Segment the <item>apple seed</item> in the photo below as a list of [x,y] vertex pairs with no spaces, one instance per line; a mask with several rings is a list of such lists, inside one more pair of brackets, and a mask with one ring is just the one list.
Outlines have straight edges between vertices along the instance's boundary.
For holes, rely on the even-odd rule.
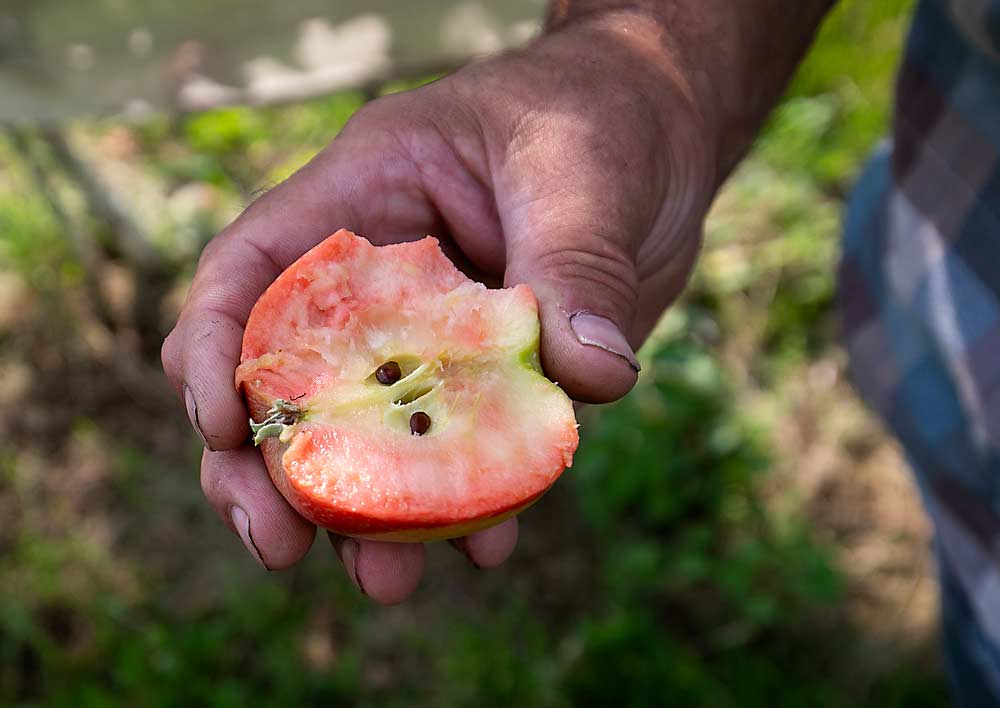
[[379,366],[375,373],[375,376],[378,382],[384,385],[391,385],[399,381],[402,376],[401,368],[397,362],[393,361],[389,361]]
[[421,436],[427,432],[431,426],[431,418],[425,412],[419,411],[412,414],[409,421],[410,430],[412,435]]

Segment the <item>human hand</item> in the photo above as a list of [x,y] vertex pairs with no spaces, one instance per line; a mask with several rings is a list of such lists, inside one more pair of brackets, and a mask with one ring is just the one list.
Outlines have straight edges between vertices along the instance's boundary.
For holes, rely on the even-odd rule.
[[[259,452],[250,445],[246,408],[233,383],[246,319],[257,298],[282,270],[337,228],[345,227],[383,244],[435,234],[458,266],[489,285],[527,283],[538,297],[542,330],[541,355],[544,372],[577,401],[600,403],[620,398],[634,385],[639,367],[633,353],[686,281],[699,245],[701,222],[715,186],[715,155],[691,93],[642,18],[595,18],[542,38],[528,49],[470,66],[431,85],[368,103],[312,162],[258,200],[206,247],[180,319],[163,346],[163,366],[205,443],[201,475],[203,491],[224,522],[241,537],[251,554],[267,569],[285,568],[297,562],[311,546],[316,529],[290,507],[272,484]],[[423,546],[331,537],[353,583],[383,604],[401,601],[415,589],[423,569]],[[511,553],[518,535],[514,519],[455,543],[479,567],[497,566]]]

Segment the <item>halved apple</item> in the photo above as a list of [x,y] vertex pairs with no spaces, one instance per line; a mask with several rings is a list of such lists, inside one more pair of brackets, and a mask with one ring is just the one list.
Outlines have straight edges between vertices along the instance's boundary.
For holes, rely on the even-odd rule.
[[468,279],[445,257],[434,238],[379,247],[342,229],[308,252],[281,274],[253,307],[246,329],[236,381],[250,406],[252,428],[274,483],[298,513],[320,526],[344,535],[385,540],[427,540],[459,536],[496,524],[526,507],[544,493],[571,462],[579,440],[572,404],[560,388],[541,373],[538,354],[539,324],[536,299],[527,286],[491,290]]

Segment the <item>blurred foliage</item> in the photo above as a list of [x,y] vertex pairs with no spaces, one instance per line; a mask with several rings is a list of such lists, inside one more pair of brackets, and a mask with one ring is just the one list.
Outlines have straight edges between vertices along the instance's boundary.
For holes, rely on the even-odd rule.
[[709,231],[709,248],[687,299],[694,305],[706,307],[723,329],[753,331],[753,340],[745,346],[757,356],[750,366],[754,375],[773,386],[807,357],[815,357],[835,337],[832,319],[834,280],[832,275],[839,252],[840,207],[862,162],[875,145],[887,135],[891,113],[893,80],[913,0],[888,0],[877,2],[839,2],[818,33],[817,41],[791,83],[784,101],[773,111],[752,152],[719,200]]
[[857,169],[859,159],[885,134],[891,112],[891,78],[899,61],[898,46],[908,24],[912,0],[880,0],[876,2],[839,2],[822,28],[813,49],[796,75],[785,101],[774,113],[758,145],[758,154],[773,166],[789,173],[808,177],[822,187],[843,193]]
[[[841,198],[868,152],[886,129],[892,76],[910,2],[850,0],[838,7],[747,162],[733,178],[711,220],[705,257],[685,301],[666,319],[642,354],[644,370],[637,388],[625,401],[582,415],[584,444],[563,483],[526,515],[523,545],[506,569],[482,575],[431,549],[431,574],[418,598],[402,608],[378,609],[356,596],[319,549],[296,570],[262,576],[204,506],[192,476],[198,449],[165,387],[109,393],[115,357],[88,361],[81,346],[101,350],[102,340],[69,315],[55,318],[29,304],[20,319],[0,321],[0,395],[29,361],[47,382],[25,394],[14,432],[0,446],[0,704],[16,706],[276,706],[320,704],[370,706],[643,706],[837,708],[941,706],[946,702],[941,675],[904,655],[880,672],[868,672],[874,651],[838,610],[846,588],[829,546],[816,539],[804,513],[776,514],[767,503],[766,480],[782,451],[772,444],[773,419],[741,405],[740,388],[753,379],[779,396],[787,374],[831,350],[833,278]],[[306,162],[365,100],[352,92],[296,106],[263,109],[233,108],[175,119],[160,118],[127,129],[103,123],[75,127],[81,136],[115,154],[116,160],[165,187],[166,243],[183,263],[179,291],[203,242],[256,194]],[[20,278],[30,294],[74,292],[79,264],[24,168],[1,143],[0,204],[0,272]]]
[[68,246],[56,220],[44,200],[30,188],[30,179],[24,167],[18,163],[9,145],[0,141],[0,163],[4,168],[0,175],[0,263],[7,264],[25,277],[35,289],[50,290],[54,284],[58,288],[60,268],[70,268]]

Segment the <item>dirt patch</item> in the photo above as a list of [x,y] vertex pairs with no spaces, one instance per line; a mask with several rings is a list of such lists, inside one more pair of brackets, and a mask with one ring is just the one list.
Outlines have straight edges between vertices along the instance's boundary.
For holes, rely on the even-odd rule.
[[835,548],[837,564],[848,582],[848,595],[843,610],[848,620],[872,640],[908,652],[934,651],[938,620],[938,592],[930,546],[932,529],[921,503],[919,492],[897,443],[859,400],[845,378],[841,361],[836,357],[828,357],[807,367],[787,384],[787,406],[775,428],[775,446],[780,451],[779,464],[769,483],[769,497],[777,508],[787,512],[789,505],[802,508],[815,534]]

